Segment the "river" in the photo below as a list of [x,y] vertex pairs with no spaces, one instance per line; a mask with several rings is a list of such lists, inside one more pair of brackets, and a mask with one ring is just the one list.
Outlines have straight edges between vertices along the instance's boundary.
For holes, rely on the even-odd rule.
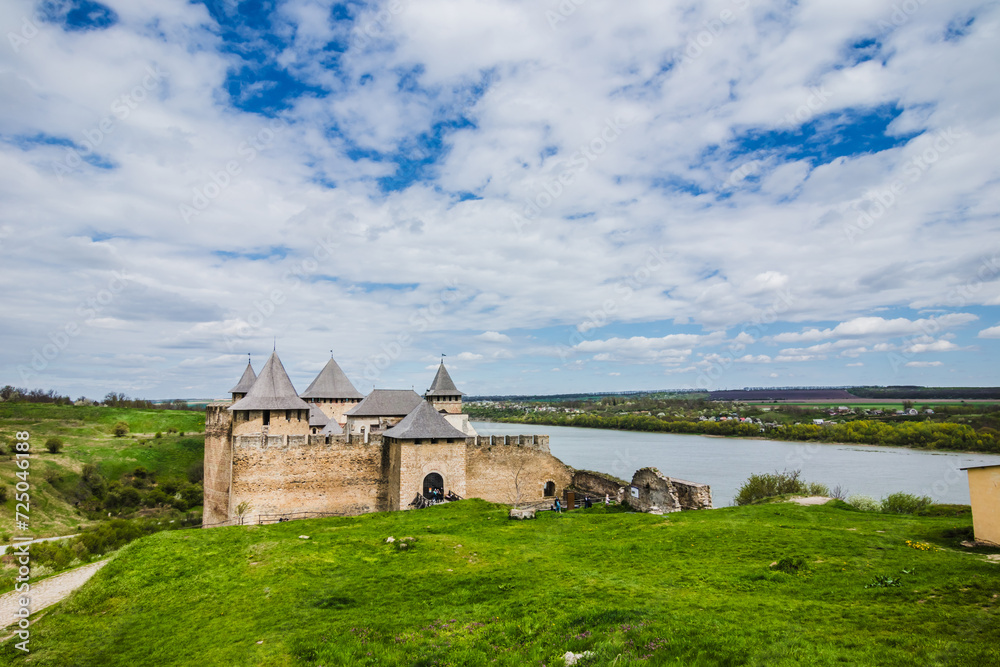
[[636,469],[652,466],[669,476],[710,485],[715,507],[731,505],[740,486],[751,474],[800,469],[804,481],[824,483],[831,488],[840,485],[849,494],[862,494],[878,499],[897,491],[929,496],[939,503],[970,504],[966,472],[958,469],[970,466],[1000,464],[1000,455],[958,453],[875,446],[787,442],[767,440],[621,431],[553,426],[500,423],[473,422],[475,428],[482,435],[549,434],[551,453],[573,468],[601,471],[629,481]]

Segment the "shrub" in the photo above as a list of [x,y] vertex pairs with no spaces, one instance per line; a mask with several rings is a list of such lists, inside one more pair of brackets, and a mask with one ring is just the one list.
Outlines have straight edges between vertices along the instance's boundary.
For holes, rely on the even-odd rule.
[[170,427],[167,429],[167,433],[170,434],[175,434],[177,433],[177,429],[174,427]]
[[8,496],[8,488],[6,484],[0,483],[0,503],[6,503]]
[[45,447],[49,453],[55,454],[60,452],[64,445],[64,441],[58,437],[49,437],[45,443]]
[[910,494],[901,492],[897,492],[888,496],[882,500],[880,510],[884,513],[907,514],[912,514],[929,506],[932,502],[931,498],[926,496],[917,496]]
[[859,510],[867,512],[873,512],[880,511],[880,503],[869,496],[859,495],[852,495],[847,499],[847,503]]
[[198,461],[190,466],[187,471],[187,478],[192,484],[196,484],[202,482],[204,478],[204,465],[203,461]]
[[806,487],[806,491],[809,495],[816,496],[830,496],[830,490],[828,486],[820,483],[809,483],[805,485]]
[[771,474],[753,474],[740,488],[735,499],[736,505],[747,505],[762,499],[779,495],[805,492],[807,486],[799,480],[800,470],[777,472]]
[[118,421],[113,428],[113,433],[115,437],[123,437],[129,434],[129,428],[128,424],[124,421]]
[[158,431],[157,431],[154,436],[155,439],[161,439],[163,436],[162,432]]
[[847,496],[847,491],[839,485],[832,488],[829,494],[831,498],[839,500],[846,500]]

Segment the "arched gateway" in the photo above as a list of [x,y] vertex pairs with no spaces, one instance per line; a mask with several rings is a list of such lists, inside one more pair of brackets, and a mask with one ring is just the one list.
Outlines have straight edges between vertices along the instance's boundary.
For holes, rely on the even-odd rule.
[[424,498],[431,498],[434,490],[440,490],[441,498],[445,492],[444,489],[444,482],[442,476],[438,473],[432,472],[425,476],[422,485],[422,494]]

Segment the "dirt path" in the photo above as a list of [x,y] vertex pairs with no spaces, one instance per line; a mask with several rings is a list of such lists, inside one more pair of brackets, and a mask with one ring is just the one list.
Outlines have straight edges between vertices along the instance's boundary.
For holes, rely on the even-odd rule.
[[808,497],[794,497],[789,499],[790,502],[796,503],[802,505],[821,505],[831,500],[833,498],[821,496],[812,496]]
[[[87,581],[93,574],[107,563],[109,559],[104,559],[45,579],[36,584],[32,584],[29,594],[31,600],[30,611],[35,613],[62,600]],[[22,594],[13,591],[0,597],[0,629],[17,621],[13,614],[19,608],[18,601]]]

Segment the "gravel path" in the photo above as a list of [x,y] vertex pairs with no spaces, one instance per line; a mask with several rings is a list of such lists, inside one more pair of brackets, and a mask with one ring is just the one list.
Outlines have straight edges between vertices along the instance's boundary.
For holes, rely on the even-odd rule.
[[802,505],[821,505],[831,500],[833,498],[821,496],[811,496],[809,497],[795,497],[788,499],[792,502]]
[[[31,600],[30,611],[35,613],[62,600],[87,581],[93,574],[107,563],[109,559],[104,559],[48,578],[32,585],[29,594]],[[18,599],[22,595],[15,590],[0,597],[0,629],[17,621],[13,614],[19,608]]]

